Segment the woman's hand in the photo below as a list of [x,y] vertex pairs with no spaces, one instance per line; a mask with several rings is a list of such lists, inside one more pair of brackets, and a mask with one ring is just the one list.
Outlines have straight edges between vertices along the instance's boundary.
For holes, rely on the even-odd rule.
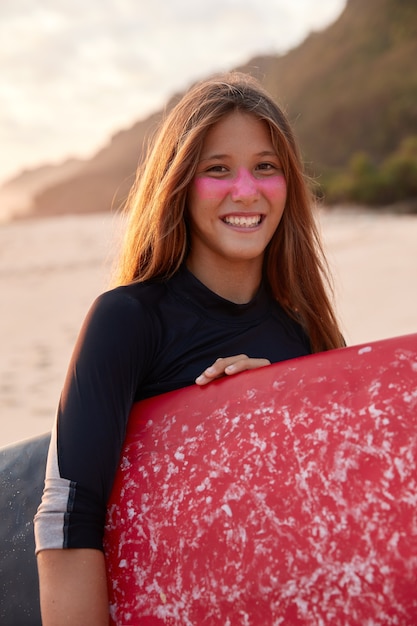
[[271,364],[268,359],[256,358],[251,358],[244,354],[223,358],[219,358],[199,376],[197,378],[195,382],[201,386],[206,384],[216,379],[225,375],[231,375],[248,370],[260,368]]

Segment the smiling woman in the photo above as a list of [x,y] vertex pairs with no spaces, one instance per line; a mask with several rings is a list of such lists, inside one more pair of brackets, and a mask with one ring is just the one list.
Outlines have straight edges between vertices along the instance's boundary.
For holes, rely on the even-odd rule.
[[50,447],[43,499],[35,519],[35,528],[44,626],[61,623],[93,626],[107,624],[108,614],[103,538],[106,508],[133,406],[142,400],[197,383],[201,386],[211,383],[214,379],[344,345],[326,288],[325,265],[313,215],[311,200],[292,131],[285,116],[259,84],[247,76],[238,73],[215,78],[195,85],[166,117],[138,175],[127,204],[129,220],[114,288],[101,295],[93,305],[77,341],[62,394]]

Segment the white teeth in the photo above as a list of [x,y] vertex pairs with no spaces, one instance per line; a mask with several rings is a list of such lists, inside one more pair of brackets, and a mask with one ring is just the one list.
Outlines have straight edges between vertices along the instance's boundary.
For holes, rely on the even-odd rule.
[[256,216],[227,216],[222,220],[226,223],[234,226],[245,227],[253,227],[258,225],[261,221],[261,216],[260,215]]

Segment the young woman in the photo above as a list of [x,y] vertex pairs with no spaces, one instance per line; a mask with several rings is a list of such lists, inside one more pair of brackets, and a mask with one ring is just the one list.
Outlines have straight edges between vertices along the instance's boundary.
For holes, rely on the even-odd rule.
[[108,623],[106,577],[102,541],[107,502],[118,463],[129,413],[134,402],[195,383],[202,385],[223,376],[344,345],[327,291],[326,267],[315,225],[310,197],[292,130],[282,112],[255,80],[238,73],[205,81],[193,87],[167,116],[140,171],[128,202],[130,217],[115,287],[98,298],[88,315],[76,345],[61,398],[50,448],[44,494],[35,522],[43,621],[45,626],[69,624],[94,626]]

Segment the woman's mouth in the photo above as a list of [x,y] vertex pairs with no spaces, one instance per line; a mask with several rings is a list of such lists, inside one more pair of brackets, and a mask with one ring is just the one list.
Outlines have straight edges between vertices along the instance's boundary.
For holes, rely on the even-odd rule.
[[263,217],[262,215],[240,216],[234,215],[229,215],[231,216],[226,216],[222,218],[223,222],[232,226],[244,228],[253,228],[259,225],[262,221]]

